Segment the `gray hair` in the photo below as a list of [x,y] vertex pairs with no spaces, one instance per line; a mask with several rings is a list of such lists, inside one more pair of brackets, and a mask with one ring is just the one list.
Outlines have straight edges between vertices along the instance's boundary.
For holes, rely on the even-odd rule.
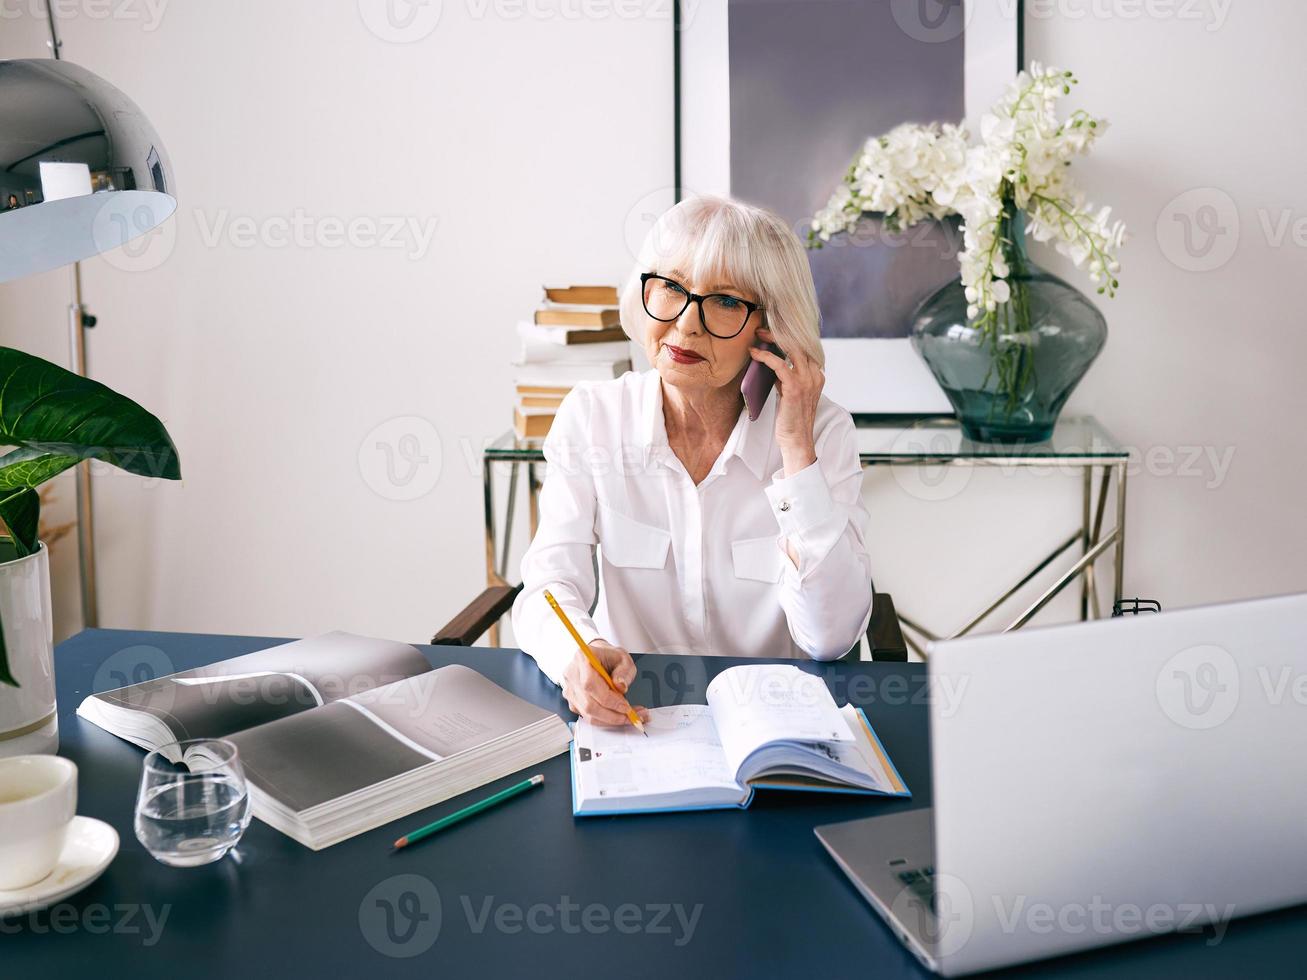
[[775,213],[734,199],[701,195],[683,200],[662,214],[647,234],[637,261],[621,295],[621,323],[630,337],[641,344],[649,318],[642,305],[640,274],[647,271],[670,276],[674,273],[692,283],[728,281],[753,294],[763,308],[761,324],[750,319],[749,330],[763,324],[771,330],[777,343],[789,356],[806,355],[824,367],[824,352],[820,339],[820,313],[806,251],[794,231]]

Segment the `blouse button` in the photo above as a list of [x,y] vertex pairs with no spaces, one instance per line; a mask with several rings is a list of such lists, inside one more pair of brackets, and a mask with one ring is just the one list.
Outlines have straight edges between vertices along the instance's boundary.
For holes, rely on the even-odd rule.
[[788,512],[790,509],[790,505],[789,501],[782,501],[780,504],[778,509],[782,512]]

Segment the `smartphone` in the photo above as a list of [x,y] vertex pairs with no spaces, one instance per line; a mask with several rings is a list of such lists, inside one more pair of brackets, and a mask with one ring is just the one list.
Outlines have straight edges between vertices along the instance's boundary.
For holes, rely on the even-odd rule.
[[[741,392],[744,398],[750,422],[756,421],[776,381],[775,372],[767,365],[760,361],[753,361],[747,370],[741,384]],[[784,359],[784,353],[773,343],[762,343],[760,347]]]

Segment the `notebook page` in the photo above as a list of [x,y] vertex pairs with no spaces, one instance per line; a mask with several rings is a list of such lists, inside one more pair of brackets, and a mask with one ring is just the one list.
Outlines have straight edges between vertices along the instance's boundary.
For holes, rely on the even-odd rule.
[[754,786],[808,788],[832,784],[859,787],[890,795],[911,795],[863,715],[851,704],[839,709],[855,738],[853,742],[806,743],[802,755],[776,747],[754,753],[746,763],[747,771],[739,773],[742,779]]
[[631,726],[612,728],[596,726],[581,718],[574,726],[576,780],[581,799],[636,798],[669,794],[698,789],[741,790],[726,762],[709,707],[702,705],[685,705],[652,709],[646,726],[647,739]]
[[732,773],[736,773],[749,754],[766,744],[783,741],[825,743],[853,741],[853,737],[823,679],[791,665],[762,664],[734,667],[720,673],[707,687],[707,700],[714,717],[719,738]]

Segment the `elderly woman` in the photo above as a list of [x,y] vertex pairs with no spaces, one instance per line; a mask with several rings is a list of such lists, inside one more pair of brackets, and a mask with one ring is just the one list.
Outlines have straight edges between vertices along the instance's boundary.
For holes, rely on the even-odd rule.
[[[746,657],[839,658],[852,649],[870,621],[872,587],[854,426],[850,414],[824,397],[818,306],[806,255],[796,235],[773,213],[732,200],[696,197],[671,208],[651,229],[621,300],[622,324],[647,355],[653,370],[575,387],[563,401],[543,449],[549,467],[540,498],[539,529],[522,562],[523,589],[512,610],[516,640],[564,692],[572,710],[598,724],[624,725],[627,701],[607,688],[541,595],[548,588],[624,693],[637,674],[629,650]],[[774,370],[777,382],[755,422],[744,409],[741,380],[754,362]],[[786,352],[783,358],[754,345],[769,342]]]

